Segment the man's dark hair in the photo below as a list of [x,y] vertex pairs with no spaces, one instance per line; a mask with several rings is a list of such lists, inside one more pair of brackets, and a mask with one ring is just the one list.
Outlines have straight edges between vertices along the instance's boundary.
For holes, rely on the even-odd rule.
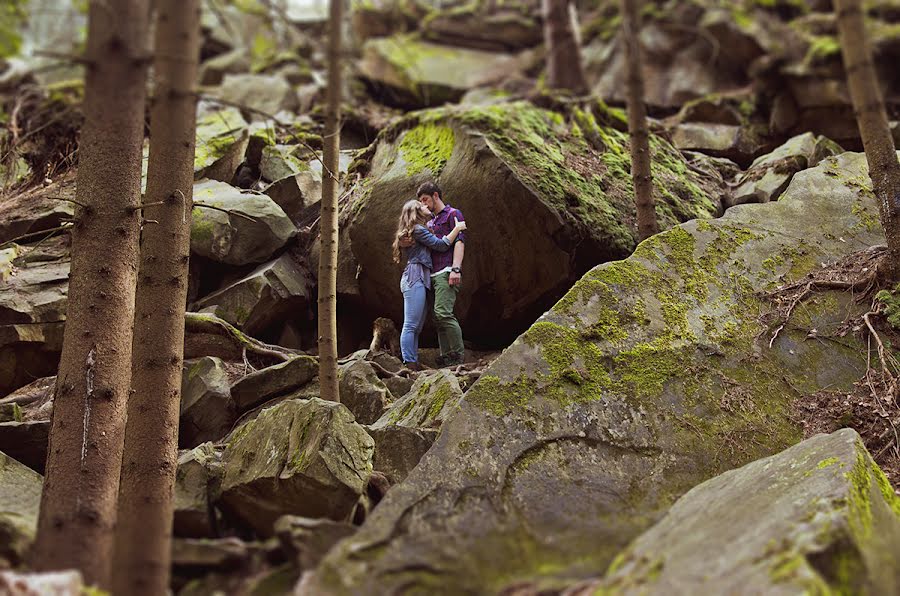
[[442,199],[442,194],[441,190],[436,183],[432,181],[428,181],[421,184],[418,188],[416,192],[416,198],[420,197],[423,195],[428,195],[430,196],[437,192],[438,197]]

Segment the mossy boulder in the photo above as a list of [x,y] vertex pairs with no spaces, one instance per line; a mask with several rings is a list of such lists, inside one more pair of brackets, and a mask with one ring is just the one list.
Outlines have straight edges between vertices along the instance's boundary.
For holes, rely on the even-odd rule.
[[[447,203],[462,210],[469,226],[462,289],[455,307],[466,339],[494,345],[510,341],[556,301],[591,265],[628,256],[636,244],[635,214],[627,137],[622,114],[598,103],[566,114],[539,108],[525,101],[491,106],[436,109],[414,113],[383,133],[367,154],[368,175],[343,212],[338,267],[338,298],[363,307],[372,315],[402,320],[402,299],[399,289],[400,268],[391,261],[391,246],[401,205],[413,197],[418,184],[429,177],[438,180]],[[707,217],[718,211],[718,186],[689,168],[683,156],[662,138],[652,136],[654,194],[662,228],[696,217]]]
[[735,207],[719,220],[688,222],[641,243],[631,258],[597,266],[495,360],[468,392],[432,447],[402,484],[393,488],[358,534],[337,546],[317,572],[319,593],[352,594],[363,589],[386,593],[397,589],[434,594],[495,592],[516,581],[560,582],[602,573],[622,548],[664,515],[674,501],[696,485],[720,473],[777,452],[797,442],[803,433],[791,410],[799,394],[851,386],[866,370],[865,343],[854,337],[843,338],[840,344],[808,340],[805,326],[826,329],[861,309],[846,293],[832,292],[806,303],[805,313],[769,344],[771,333],[757,318],[770,307],[759,294],[861,248],[884,242],[880,228],[866,223],[878,210],[873,196],[853,183],[866,176],[865,157],[846,153],[797,174],[779,202]]
[[23,562],[26,552],[35,536],[42,485],[42,476],[0,451],[0,562],[4,561],[8,564],[17,565]]
[[244,277],[203,298],[195,304],[193,310],[211,312],[245,332],[255,337],[264,338],[277,337],[286,319],[304,319],[304,313],[311,315],[310,306],[313,299],[314,285],[313,276],[293,255],[286,253],[273,261],[263,264]]
[[435,429],[423,429],[397,425],[383,425],[377,428],[367,426],[367,431],[375,442],[375,453],[372,467],[386,476],[392,485],[402,483],[410,472],[418,463],[434,442],[439,430]]
[[264,410],[255,418],[241,426],[229,439],[224,457],[225,473],[222,485],[221,505],[261,535],[272,536],[274,523],[280,516],[289,514],[309,517],[324,517],[338,521],[347,519],[365,490],[372,465],[374,442],[343,405],[314,398],[307,400],[289,400]]
[[213,443],[204,443],[190,450],[180,452],[178,457],[174,491],[174,508],[173,531],[175,536],[186,537],[213,537],[216,532],[216,514],[211,504],[218,499],[223,470],[221,449],[216,447]]
[[237,108],[230,107],[201,113],[196,124],[196,132],[194,165],[195,179],[205,178],[226,182],[230,182],[242,161],[249,142],[249,131],[247,123]]
[[207,441],[214,441],[223,437],[232,427],[236,419],[235,404],[231,397],[229,381],[223,360],[213,357],[206,357],[193,361],[186,361],[183,366],[181,396],[179,434],[179,446],[183,448],[192,448]]
[[378,89],[382,100],[401,107],[416,108],[441,105],[445,103],[458,101],[469,88],[498,83],[513,74],[522,72],[535,61],[531,52],[512,54],[477,50],[433,43],[421,40],[417,34],[401,34],[390,37],[371,39],[364,44],[362,50],[363,55],[358,65],[359,77]]
[[900,500],[854,430],[845,428],[830,435],[818,435],[769,458],[762,459],[704,482],[680,498],[661,521],[639,537],[615,560],[606,578],[593,586],[601,593],[659,595],[676,593],[855,594],[900,594],[900,564],[895,557],[900,550]]
[[520,5],[501,6],[498,10],[487,10],[487,6],[473,3],[431,14],[422,24],[423,37],[430,41],[455,46],[490,51],[515,51],[538,46],[544,41],[542,25],[540,19],[536,18],[538,7],[524,3]]
[[[245,265],[263,262],[288,243],[296,231],[295,226],[281,208],[267,196],[244,192],[225,183],[212,180],[205,180],[194,184],[193,195],[194,204],[191,226],[191,251],[195,254],[229,265]],[[214,208],[205,208],[201,205],[208,205]]]
[[446,370],[441,369],[421,374],[406,395],[394,402],[391,406],[371,427],[376,430],[395,425],[416,428],[428,428],[440,425],[452,415],[462,397],[462,391],[456,377]]

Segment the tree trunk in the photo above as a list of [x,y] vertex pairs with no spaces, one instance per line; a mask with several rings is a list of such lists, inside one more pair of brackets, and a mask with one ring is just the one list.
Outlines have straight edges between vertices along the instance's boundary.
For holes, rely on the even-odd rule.
[[659,232],[652,193],[651,155],[644,97],[644,88],[641,53],[638,35],[640,28],[639,0],[621,0],[622,26],[622,40],[624,45],[626,66],[626,99],[630,140],[631,170],[634,188],[639,240],[643,240]]
[[341,61],[342,0],[330,0],[330,23],[328,57],[329,61],[326,114],[323,155],[325,170],[323,174],[320,226],[320,260],[318,270],[318,331],[320,396],[323,400],[340,401],[337,374],[336,282],[338,240],[338,184],[340,139]]
[[115,564],[113,577],[114,593],[133,596],[165,594],[169,588],[174,488],[177,454],[190,237],[197,95],[194,88],[198,72],[200,20],[200,0],[157,0],[157,13],[154,70],[155,88],[152,106],[145,217],[160,222],[144,226],[135,310],[132,375],[133,392],[129,400],[120,492]]
[[545,46],[547,57],[547,86],[552,89],[566,90],[579,94],[587,93],[587,86],[583,70],[579,46],[572,28],[572,19],[568,11],[569,0],[542,0],[542,10],[544,22],[544,30]]
[[131,352],[139,226],[138,221],[145,98],[148,0],[109,0],[90,3],[84,109],[85,121],[79,145],[76,200],[80,203],[72,233],[72,259],[68,297],[67,321],[57,381],[46,472],[32,563],[37,570],[80,569],[87,583],[109,586],[126,405],[130,386]]
[[877,80],[872,60],[872,54],[866,34],[860,0],[835,0],[834,4],[841,44],[842,54],[850,92],[875,194],[879,201],[880,217],[888,248],[888,275],[893,280],[900,279],[900,203],[900,166],[891,134],[882,95]]

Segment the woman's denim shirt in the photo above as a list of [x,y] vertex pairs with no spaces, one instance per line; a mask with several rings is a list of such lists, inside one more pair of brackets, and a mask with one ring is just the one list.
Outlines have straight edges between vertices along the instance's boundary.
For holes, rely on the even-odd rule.
[[450,244],[442,238],[436,236],[423,225],[419,224],[413,228],[413,237],[416,242],[413,246],[407,249],[407,265],[412,264],[421,264],[430,271],[432,268],[431,250],[442,252],[449,250]]

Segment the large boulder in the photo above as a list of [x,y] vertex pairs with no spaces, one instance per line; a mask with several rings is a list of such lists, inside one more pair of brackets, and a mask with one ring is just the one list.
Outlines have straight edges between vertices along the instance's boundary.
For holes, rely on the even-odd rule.
[[432,445],[439,431],[435,429],[421,429],[397,425],[388,425],[375,428],[367,426],[367,431],[375,442],[375,452],[373,462],[373,469],[386,475],[392,485],[402,483],[410,472],[418,463]]
[[359,424],[370,424],[379,419],[394,399],[387,387],[378,377],[373,366],[364,360],[354,360],[339,367],[339,389],[341,401],[351,412]]
[[286,253],[273,261],[263,264],[242,278],[198,301],[193,310],[209,311],[254,337],[266,338],[276,333],[287,319],[302,318],[308,312],[313,301],[314,283],[312,275],[293,255]]
[[514,51],[538,46],[544,41],[543,30],[540,20],[535,18],[537,6],[513,5],[504,9],[489,12],[484,10],[485,5],[469,4],[453,10],[434,12],[422,24],[423,37],[430,41],[447,45],[491,51]]
[[212,443],[205,443],[190,450],[179,452],[174,490],[174,508],[173,531],[175,536],[188,537],[210,537],[216,534],[216,514],[211,505],[219,498],[223,467],[221,460],[221,450],[216,448]]
[[230,182],[242,161],[249,142],[249,132],[247,123],[237,108],[231,107],[206,111],[200,105],[198,109],[199,115],[196,127],[196,133],[194,167],[195,179],[206,178],[226,182]]
[[310,517],[324,517],[338,521],[347,519],[366,488],[369,475],[372,470],[373,441],[343,405],[314,398],[307,400],[289,400],[264,410],[255,418],[237,430],[228,443],[225,454],[225,473],[222,485],[221,505],[263,536],[272,536],[274,523],[280,516],[289,514]]
[[[522,102],[483,107],[437,109],[416,113],[382,134],[369,152],[369,172],[361,188],[343,210],[338,265],[338,299],[365,308],[370,315],[402,320],[402,297],[398,288],[401,269],[391,261],[391,244],[401,206],[425,178],[435,178],[443,189],[446,202],[463,211],[469,227],[463,286],[455,307],[466,339],[498,345],[513,339],[595,263],[627,257],[636,244],[635,213],[626,133],[602,123],[623,127],[622,115],[599,104],[567,116]],[[717,212],[719,186],[688,168],[682,155],[660,137],[652,136],[654,192],[660,224],[664,228],[694,217],[707,217]]]
[[186,361],[183,368],[181,394],[179,437],[179,446],[183,448],[192,448],[207,441],[216,441],[228,433],[236,419],[236,408],[231,396],[228,375],[222,360],[214,357],[205,357],[194,361]]
[[407,394],[393,403],[390,407],[370,428],[377,430],[396,425],[413,428],[427,428],[439,426],[450,417],[458,405],[463,393],[456,377],[444,368],[420,374]]
[[796,175],[779,202],[735,207],[719,220],[689,222],[641,243],[632,258],[595,267],[494,362],[466,394],[458,411],[445,421],[437,441],[403,483],[391,489],[358,534],[337,546],[318,569],[317,593],[390,592],[401,589],[434,593],[494,592],[518,580],[560,580],[602,574],[617,553],[664,514],[673,501],[704,480],[795,444],[803,432],[791,409],[799,394],[853,386],[866,370],[865,343],[849,335],[838,344],[808,340],[805,326],[824,330],[863,310],[844,292],[834,291],[807,303],[803,318],[774,338],[758,317],[771,306],[759,296],[762,291],[801,277],[813,268],[884,240],[880,228],[868,224],[878,211],[873,194],[857,187],[866,172],[864,155],[844,154]]
[[220,86],[212,92],[215,96],[232,105],[239,106],[256,119],[264,118],[266,114],[272,116],[283,110],[293,110],[298,102],[291,86],[285,78],[278,75],[248,74],[225,74]]
[[900,594],[900,564],[894,555],[900,551],[900,500],[854,430],[845,428],[830,435],[818,435],[780,453],[713,478],[683,495],[660,522],[639,537],[617,558],[606,578],[584,593],[661,595],[676,593],[752,593],[779,594],[799,593]]
[[255,371],[237,381],[231,388],[231,394],[240,412],[245,412],[251,408],[277,397],[286,395],[302,388],[315,378],[318,373],[318,359],[310,356],[296,356],[284,362]]
[[363,57],[358,65],[359,77],[381,90],[382,99],[399,106],[414,107],[438,106],[445,103],[458,101],[469,88],[497,83],[515,73],[523,71],[535,61],[529,50],[518,54],[511,54],[462,48],[423,41],[415,34],[402,34],[386,38],[369,39],[362,47]]
[[[191,233],[191,249],[193,253],[228,265],[245,265],[263,262],[288,243],[296,231],[294,225],[282,209],[267,196],[244,192],[225,183],[212,180],[205,180],[194,184],[193,195],[195,205],[192,212]],[[203,208],[204,204],[212,208]]]
[[35,536],[42,485],[42,477],[38,474],[0,451],[0,565],[4,562],[14,565],[22,563],[27,550]]

